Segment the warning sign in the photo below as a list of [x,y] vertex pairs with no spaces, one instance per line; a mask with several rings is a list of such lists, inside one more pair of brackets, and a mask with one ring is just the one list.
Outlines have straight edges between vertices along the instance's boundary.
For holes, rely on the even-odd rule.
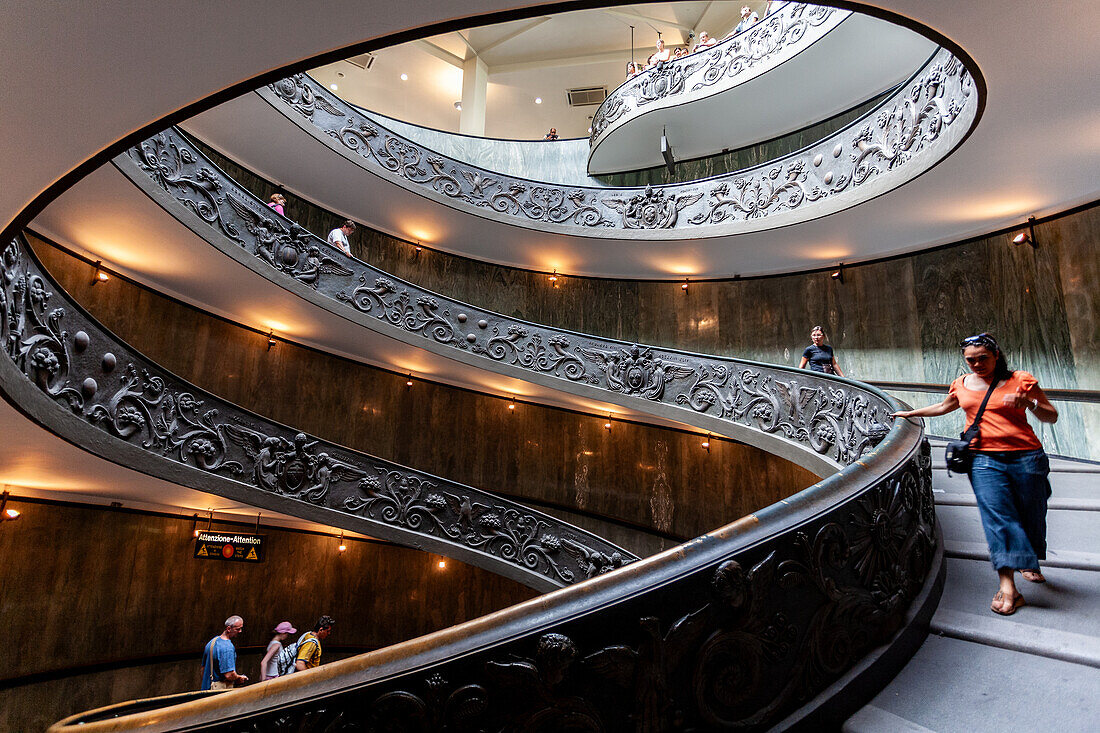
[[246,562],[262,562],[264,558],[265,535],[209,531],[200,531],[196,540],[194,558],[219,559]]

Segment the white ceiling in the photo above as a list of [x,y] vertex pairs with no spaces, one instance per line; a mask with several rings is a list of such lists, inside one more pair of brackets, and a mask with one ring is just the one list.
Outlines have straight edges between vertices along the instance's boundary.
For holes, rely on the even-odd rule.
[[[297,0],[249,0],[154,5],[138,0],[102,0],[96,3],[44,3],[39,0],[6,0],[0,33],[5,69],[0,75],[0,221],[6,225],[55,182],[125,136],[236,84],[241,91],[258,75],[359,42],[456,18],[520,7],[514,0],[465,0],[460,7],[438,0],[408,0],[402,3],[335,0],[305,13]],[[1096,33],[1096,0],[1067,0],[1039,5],[1021,0],[956,2],[952,0],[878,0],[871,4],[936,29],[972,55],[989,85],[988,108],[975,134],[954,156],[927,175],[889,196],[901,200],[886,223],[857,210],[830,217],[830,227],[798,226],[788,231],[789,267],[860,255],[853,246],[866,240],[882,251],[920,248],[1023,221],[1028,214],[1054,213],[1098,197],[1100,186],[1100,68],[1100,34]],[[90,494],[126,491],[116,473],[93,479],[105,463],[44,434],[4,404],[0,409],[0,480],[15,487],[72,488]],[[721,247],[744,252],[775,245],[769,236],[755,235],[742,241],[697,243],[700,257]],[[210,507],[209,498],[174,495],[138,476],[146,490],[185,510]],[[87,239],[84,247],[108,261],[112,243]],[[875,237],[861,235],[867,226]]]
[[413,124],[459,133],[460,112],[453,107],[463,91],[461,61],[478,55],[488,66],[488,80],[485,136],[512,139],[541,139],[550,127],[556,127],[562,138],[587,137],[590,118],[597,106],[572,108],[567,103],[566,89],[603,85],[609,92],[625,80],[626,63],[631,60],[631,28],[634,24],[635,59],[643,60],[653,52],[658,31],[670,47],[685,45],[690,28],[722,38],[740,21],[740,8],[745,4],[764,14],[767,0],[717,0],[713,2],[667,2],[578,11],[524,19],[456,31],[379,50],[369,71],[342,60],[309,72],[326,86],[336,83],[338,95],[357,105]]

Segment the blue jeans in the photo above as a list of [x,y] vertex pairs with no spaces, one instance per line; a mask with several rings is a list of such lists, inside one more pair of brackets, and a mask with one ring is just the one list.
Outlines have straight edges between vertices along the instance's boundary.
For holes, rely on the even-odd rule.
[[995,569],[1039,569],[1039,560],[1046,558],[1046,520],[1047,502],[1051,494],[1048,478],[1049,461],[1043,449],[1028,451],[976,452],[970,476],[989,549],[991,561]]

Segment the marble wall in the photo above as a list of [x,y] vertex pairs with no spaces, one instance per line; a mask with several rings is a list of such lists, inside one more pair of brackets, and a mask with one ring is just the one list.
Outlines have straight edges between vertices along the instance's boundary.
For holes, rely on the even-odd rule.
[[[288,619],[304,632],[325,612],[338,620],[329,645],[366,651],[413,638],[516,604],[538,594],[515,582],[454,560],[439,570],[439,556],[384,543],[349,540],[346,553],[337,553],[335,537],[261,526],[267,538],[266,561],[254,565],[193,558],[192,518],[79,505],[14,500],[10,505],[23,512],[19,520],[0,526],[0,586],[3,590],[0,617],[6,648],[4,669],[0,676],[0,731],[42,730],[65,715],[125,700],[198,689],[201,649],[230,614],[242,615],[246,626],[236,646],[253,650],[241,656],[239,671],[258,681],[259,661],[275,624]],[[70,677],[57,675],[70,667],[121,664],[121,668]],[[252,527],[215,523],[214,528],[252,531]],[[339,657],[326,651],[325,662]]]

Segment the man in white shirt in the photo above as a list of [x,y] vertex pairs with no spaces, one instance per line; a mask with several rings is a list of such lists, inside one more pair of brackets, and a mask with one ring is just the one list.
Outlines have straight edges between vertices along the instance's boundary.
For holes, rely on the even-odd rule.
[[339,227],[332,230],[328,235],[327,239],[328,243],[341,249],[345,255],[351,256],[351,251],[348,236],[354,232],[356,228],[355,222],[348,220]]
[[743,6],[740,11],[741,19],[739,23],[730,34],[731,36],[746,30],[751,27],[759,21],[759,16],[756,12],[751,10],[749,6]]

